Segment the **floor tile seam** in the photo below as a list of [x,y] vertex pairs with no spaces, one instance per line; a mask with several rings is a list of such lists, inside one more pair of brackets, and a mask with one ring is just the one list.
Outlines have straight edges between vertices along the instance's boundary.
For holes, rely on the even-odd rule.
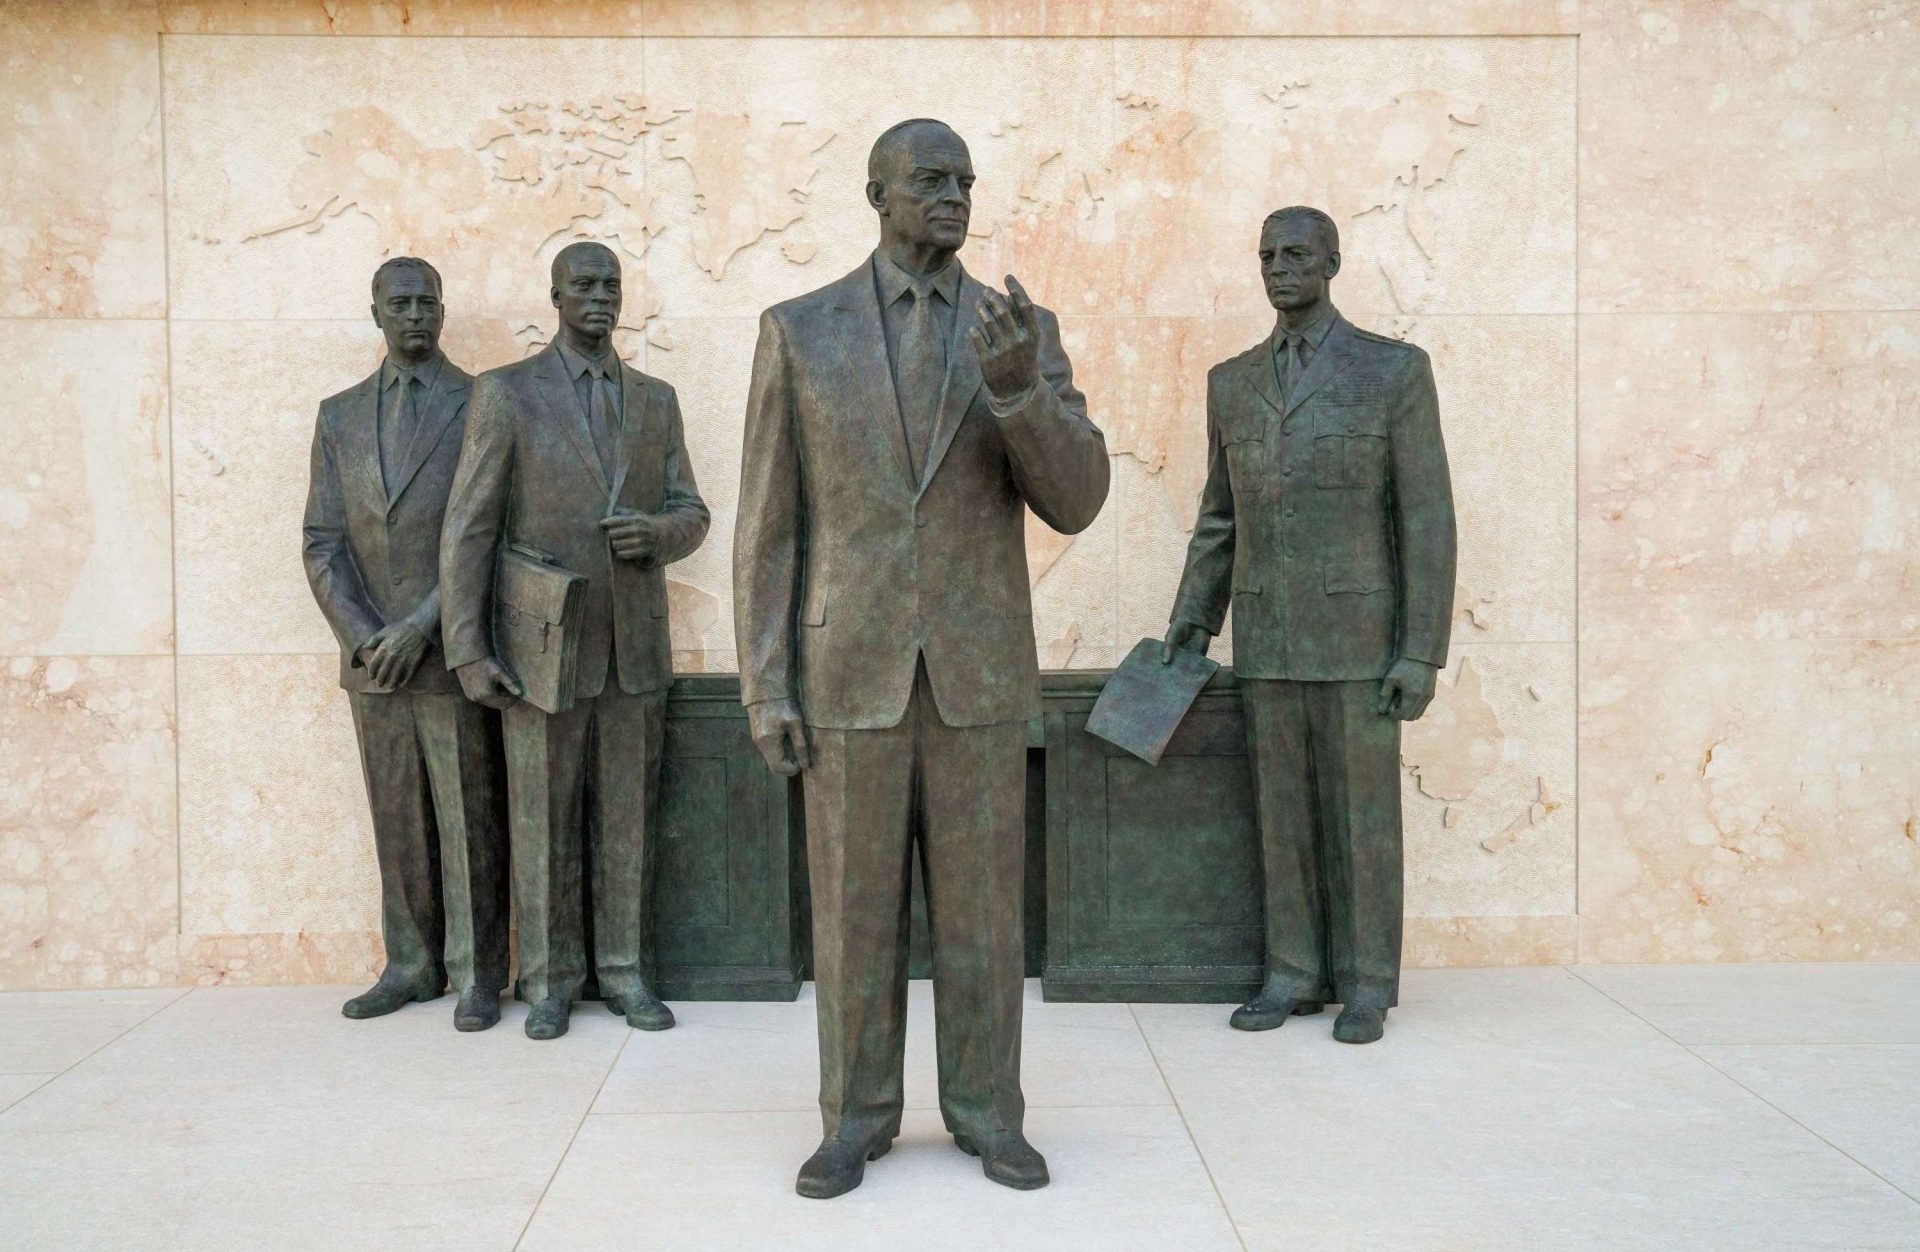
[[1769,1098],[1692,1048],[1685,1049],[1711,1069],[1830,1149],[1875,1178],[1909,1201],[1920,1211],[1920,1196],[1896,1183],[1878,1170],[1805,1123]]
[[[818,1113],[817,1103],[803,1106],[744,1108],[594,1110],[588,1116],[596,1118],[797,1115]],[[1029,1101],[1024,1105],[1029,1112],[1037,1110],[1067,1110],[1074,1111],[1164,1109],[1177,1107],[1170,1098],[1166,1101],[1148,1102],[1107,1101],[1079,1103],[1038,1103]],[[903,1113],[930,1113],[939,1111],[939,1104],[909,1104],[903,1106]]]
[[59,1080],[192,995],[198,988],[185,986],[176,994],[61,1070],[51,1072],[51,1076],[0,1111],[0,1119],[22,1106],[25,1102],[54,1087]]
[[1919,1207],[1920,1198],[1901,1187],[1795,1117],[1690,1046],[1680,1042],[1664,1029],[1589,980],[1581,978],[1606,998],[1644,1022],[1701,1065],[1749,1097],[1757,1101],[1830,1150]]
[[43,1080],[12,1099],[0,1105],[0,1115],[4,1113],[24,1100],[35,1092],[41,1089],[59,1075],[56,1074],[29,1074],[25,1075],[6,1075],[10,1076],[33,1077]]
[[563,1167],[602,1092],[633,1037],[633,1031],[629,1029],[610,1059],[598,1085],[586,1104],[566,1144],[556,1158],[554,1164],[537,1197],[529,1209],[512,1245],[513,1252],[518,1252],[554,1181]]
[[1200,1145],[1149,1036],[1139,1020],[1135,1005],[1129,1003],[1127,1007],[1176,1113],[1213,1192],[1216,1200],[1242,1252],[1247,1252],[1248,1246],[1203,1149]]

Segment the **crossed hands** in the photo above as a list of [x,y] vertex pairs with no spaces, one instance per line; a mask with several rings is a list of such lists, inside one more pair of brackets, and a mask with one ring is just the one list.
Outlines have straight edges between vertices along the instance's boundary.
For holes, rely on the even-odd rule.
[[358,651],[357,657],[379,687],[389,690],[396,690],[406,685],[416,672],[427,650],[429,641],[425,632],[409,620],[401,619],[381,627]]

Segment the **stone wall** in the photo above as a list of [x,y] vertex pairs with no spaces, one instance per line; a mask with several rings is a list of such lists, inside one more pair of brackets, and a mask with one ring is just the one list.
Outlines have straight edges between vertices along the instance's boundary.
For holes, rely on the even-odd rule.
[[0,987],[359,979],[377,960],[375,871],[345,702],[333,687],[333,644],[300,575],[297,534],[315,402],[376,364],[366,280],[385,254],[424,254],[445,275],[451,355],[478,370],[545,342],[547,261],[570,238],[607,239],[629,267],[623,351],[677,387],[715,527],[705,549],[673,570],[674,641],[682,670],[732,668],[730,553],[744,398],[757,311],[850,269],[876,236],[861,194],[867,145],[892,120],[931,113],[969,137],[980,177],[967,265],[992,281],[1010,270],[1059,315],[1079,377],[1114,452],[1115,488],[1100,522],[1076,539],[1031,535],[1036,639],[1046,666],[1107,666],[1164,622],[1204,466],[1204,372],[1269,326],[1252,252],[1266,210],[1305,200],[1337,215],[1347,257],[1335,298],[1358,324],[1422,343],[1434,356],[1463,532],[1455,655],[1434,710],[1405,743],[1411,962],[1919,959],[1920,563],[1908,550],[1920,500],[1920,210],[1920,4],[1669,0],[863,0],[40,3],[0,1],[0,313],[8,324],[0,517]]

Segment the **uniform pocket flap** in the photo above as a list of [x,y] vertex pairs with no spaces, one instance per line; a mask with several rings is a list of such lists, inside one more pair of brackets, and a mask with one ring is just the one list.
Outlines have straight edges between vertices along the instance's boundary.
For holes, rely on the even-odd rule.
[[1363,565],[1330,563],[1323,568],[1324,590],[1326,594],[1370,594],[1392,590],[1393,582],[1390,572],[1379,568],[1369,568]]
[[1241,594],[1256,595],[1262,594],[1263,589],[1260,582],[1249,580],[1242,580],[1234,582],[1231,593],[1236,596]]

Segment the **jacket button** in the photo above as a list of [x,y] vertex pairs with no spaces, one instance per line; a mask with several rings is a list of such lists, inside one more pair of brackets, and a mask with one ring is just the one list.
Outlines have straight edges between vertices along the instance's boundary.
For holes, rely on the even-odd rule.
[[915,521],[916,528],[926,528],[929,524],[926,518],[916,516]]
[[1291,466],[1287,467],[1283,467],[1281,472],[1283,477],[1290,477],[1292,473]]
[[1296,510],[1291,507],[1284,509],[1284,516],[1287,518],[1293,518],[1296,514]]
[[400,586],[403,582],[403,576],[396,575],[391,577],[391,584],[395,586]]
[[1357,433],[1357,426],[1353,424],[1349,424],[1346,429],[1348,434],[1353,434]]

